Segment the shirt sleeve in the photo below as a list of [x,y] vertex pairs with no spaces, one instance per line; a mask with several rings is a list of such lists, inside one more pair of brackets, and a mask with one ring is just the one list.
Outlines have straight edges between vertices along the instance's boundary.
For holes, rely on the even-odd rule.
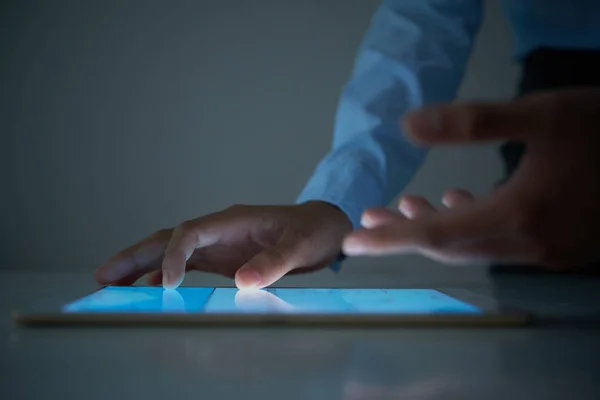
[[389,204],[407,185],[424,161],[427,151],[408,142],[400,131],[399,120],[404,113],[428,103],[449,101],[455,99],[482,17],[482,0],[385,0],[377,9],[357,54],[350,80],[343,89],[336,114],[332,148],[317,166],[305,187],[297,199],[298,203],[315,200],[331,203],[347,214],[355,228],[359,228],[361,215],[366,209]]

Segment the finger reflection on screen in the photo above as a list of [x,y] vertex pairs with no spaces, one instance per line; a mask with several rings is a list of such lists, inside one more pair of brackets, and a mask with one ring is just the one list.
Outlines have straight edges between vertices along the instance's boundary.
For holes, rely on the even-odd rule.
[[183,298],[179,292],[175,289],[165,289],[162,294],[162,310],[170,312],[185,312],[185,302]]
[[296,308],[273,294],[265,290],[238,290],[235,295],[235,304],[239,309],[247,311],[257,311],[259,310],[264,311],[293,312]]

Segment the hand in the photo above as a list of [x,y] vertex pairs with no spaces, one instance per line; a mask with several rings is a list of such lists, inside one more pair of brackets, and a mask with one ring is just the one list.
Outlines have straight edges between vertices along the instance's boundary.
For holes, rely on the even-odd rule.
[[142,241],[118,253],[96,271],[96,279],[100,284],[131,285],[144,275],[149,274],[148,283],[153,286],[162,283],[165,288],[175,288],[181,284],[186,270],[197,270],[217,273],[234,279],[238,288],[260,288],[270,285],[288,273],[306,272],[322,268],[335,260],[341,250],[342,239],[352,228],[350,221],[343,213],[333,206],[322,202],[310,202],[301,205],[289,206],[235,206],[216,213],[185,222],[174,229],[161,230]]
[[600,120],[600,89],[573,89],[530,95],[509,103],[461,103],[424,108],[408,115],[403,121],[404,129],[418,144],[429,145],[458,144],[507,139],[524,142],[527,150],[519,167],[508,181],[490,194],[479,199],[463,201],[461,206],[437,212],[429,205],[421,203],[417,216],[412,219],[383,210],[368,210],[363,217],[364,229],[351,234],[344,240],[344,251],[349,255],[371,255],[416,252],[444,262],[463,263],[478,260],[540,265],[556,269],[566,269],[585,265],[600,259]]

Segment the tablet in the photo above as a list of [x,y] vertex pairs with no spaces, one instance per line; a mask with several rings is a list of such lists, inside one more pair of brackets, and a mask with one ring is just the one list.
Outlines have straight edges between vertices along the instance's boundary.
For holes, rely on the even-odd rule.
[[57,305],[47,304],[43,307],[19,312],[14,315],[18,322],[25,325],[58,324],[181,325],[198,324],[203,325],[250,324],[319,325],[409,325],[413,324],[500,325],[517,325],[527,323],[530,318],[526,313],[499,307],[493,299],[461,289],[427,289],[307,288],[270,288],[258,290],[240,290],[230,287],[181,287],[177,289],[165,289],[159,287],[132,286],[128,287],[108,286],[80,298]]

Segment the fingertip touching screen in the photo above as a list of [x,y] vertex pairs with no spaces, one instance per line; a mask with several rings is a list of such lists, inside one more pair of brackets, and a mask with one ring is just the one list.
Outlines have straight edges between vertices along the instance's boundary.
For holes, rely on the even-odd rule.
[[158,287],[105,287],[96,292],[65,305],[62,309],[63,313],[204,313],[231,314],[248,313],[261,314],[284,313],[319,314],[480,314],[484,312],[478,307],[433,289],[339,289],[305,288],[271,288],[250,291],[233,288],[207,288],[181,287],[175,290]]

